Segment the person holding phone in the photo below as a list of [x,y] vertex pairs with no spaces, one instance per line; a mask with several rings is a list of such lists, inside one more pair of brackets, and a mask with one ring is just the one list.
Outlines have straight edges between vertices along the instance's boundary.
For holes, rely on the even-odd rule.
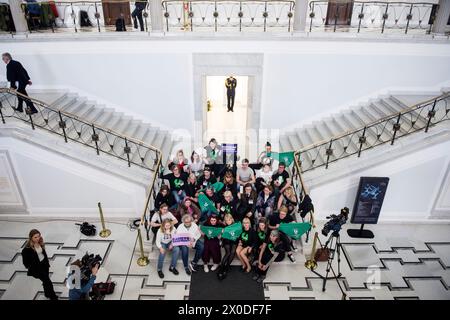
[[27,270],[27,275],[38,279],[42,281],[44,292],[45,297],[51,300],[58,300],[58,297],[55,292],[53,286],[52,282],[50,279],[49,272],[50,266],[48,257],[45,248],[45,244],[40,232],[36,229],[32,229],[29,233],[28,239],[22,253],[23,264]]

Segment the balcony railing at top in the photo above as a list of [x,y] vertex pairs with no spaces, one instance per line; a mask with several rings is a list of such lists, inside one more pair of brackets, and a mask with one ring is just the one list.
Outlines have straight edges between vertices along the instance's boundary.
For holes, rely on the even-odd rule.
[[[0,88],[0,121],[5,125],[7,119],[14,118],[29,124],[33,130],[40,128],[64,138],[65,142],[75,142],[93,149],[98,155],[106,154],[127,162],[128,166],[136,166],[151,171],[153,174],[151,183],[148,189],[146,202],[142,217],[142,222],[146,222],[146,227],[149,228],[148,222],[150,214],[149,210],[151,203],[155,198],[160,182],[158,175],[161,166],[162,154],[158,148],[154,147],[132,137],[127,136],[97,124],[96,121],[98,114],[91,122],[70,113],[62,111],[48,105],[44,102],[23,95],[14,90],[6,88]],[[20,113],[16,109],[20,97],[24,102],[31,101],[38,112],[32,115],[27,109]]]
[[240,1],[218,0],[195,0],[191,1],[169,0],[164,0],[162,4],[164,12],[165,25],[166,31],[180,30],[193,31],[205,30],[224,31],[268,31],[272,30],[287,31],[289,32],[293,30],[293,21],[295,5],[295,1],[281,0],[282,1],[264,0],[248,0]]
[[[126,23],[127,32],[133,30],[133,20],[131,16],[135,8],[136,1],[121,0],[117,1],[91,1],[45,1],[37,3],[22,3],[22,9],[26,18],[30,32],[54,32],[71,30],[75,32],[86,31],[96,31],[100,32],[111,31],[116,31],[115,21],[122,13]],[[147,33],[151,28],[149,5],[148,2],[142,12],[142,20],[144,24],[144,29]],[[104,8],[109,5],[113,5],[118,12],[117,16],[105,18]],[[139,19],[137,14],[138,25],[140,31]]]
[[302,173],[321,167],[325,167],[327,169],[329,165],[341,159],[354,155],[360,158],[361,153],[365,151],[386,143],[394,144],[397,139],[407,136],[415,132],[423,131],[426,133],[435,125],[450,119],[450,95],[448,92],[439,96],[415,105],[399,113],[393,114],[371,123],[365,126],[303,148],[295,153],[300,161]]
[[359,33],[363,31],[378,32],[383,33],[388,30],[391,31],[400,31],[406,34],[412,30],[424,33],[430,33],[435,17],[437,6],[436,4],[425,2],[420,3],[376,1],[354,1],[351,3],[331,3],[328,1],[311,1],[309,4],[309,33],[318,30],[334,31],[346,31]]

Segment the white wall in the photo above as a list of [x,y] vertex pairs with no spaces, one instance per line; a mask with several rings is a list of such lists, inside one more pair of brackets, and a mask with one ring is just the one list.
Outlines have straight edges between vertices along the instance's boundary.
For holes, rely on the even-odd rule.
[[2,137],[0,141],[0,150],[8,153],[13,170],[17,178],[18,187],[22,192],[26,208],[30,215],[87,216],[93,215],[97,217],[98,213],[97,203],[101,202],[106,216],[125,216],[136,217],[140,216],[144,207],[145,191],[143,187],[106,173],[60,155],[14,138]]
[[[192,131],[194,127],[194,110],[192,53],[264,53],[261,128],[281,128],[326,115],[337,108],[348,106],[390,88],[411,88],[434,87],[443,82],[450,80],[450,43],[434,41],[396,41],[392,40],[376,41],[357,39],[292,39],[264,40],[232,37],[228,40],[188,40],[177,37],[134,39],[118,37],[116,41],[98,38],[84,40],[80,38],[73,41],[40,39],[35,41],[17,40],[0,42],[0,51],[8,51],[27,68],[36,86],[46,87],[53,86],[72,87],[107,101],[113,106],[123,107],[129,113],[154,123],[159,123],[174,129],[182,128]],[[2,63],[0,74],[4,75],[5,67]]]
[[[354,173],[345,176],[330,183],[323,184],[316,187],[312,186],[310,192],[312,198],[315,205],[315,211],[317,219],[324,219],[328,214],[339,213],[340,209],[346,206],[352,211],[356,195],[360,177],[364,176],[389,177],[390,179],[379,220],[384,221],[394,220],[398,221],[417,220],[427,219],[436,215],[434,211],[440,208],[439,217],[450,219],[450,195],[448,191],[450,186],[450,176],[447,172],[450,168],[450,141],[447,141],[407,155],[394,158],[394,160],[383,162],[379,165]],[[347,165],[351,167],[351,160]]]

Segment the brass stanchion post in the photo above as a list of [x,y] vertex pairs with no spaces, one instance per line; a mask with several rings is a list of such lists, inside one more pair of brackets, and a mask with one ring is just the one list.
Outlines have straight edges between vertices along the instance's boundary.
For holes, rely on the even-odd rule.
[[145,266],[149,264],[149,258],[144,255],[143,242],[140,228],[138,228],[138,239],[140,247],[140,256],[137,261],[137,264],[140,266]]
[[102,209],[101,204],[102,203],[98,202],[98,205],[100,216],[102,227],[102,229],[99,234],[101,238],[102,237],[105,238],[111,235],[111,230],[107,229],[106,230],[105,224],[104,217]]

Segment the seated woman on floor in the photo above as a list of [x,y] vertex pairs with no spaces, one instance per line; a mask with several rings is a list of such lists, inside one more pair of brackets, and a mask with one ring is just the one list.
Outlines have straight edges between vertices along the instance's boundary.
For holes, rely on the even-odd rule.
[[238,245],[236,249],[236,253],[242,265],[241,271],[248,273],[251,271],[251,264],[249,260],[249,256],[251,255],[253,250],[257,243],[256,234],[255,230],[251,228],[251,223],[248,218],[244,218],[242,222],[242,232],[239,238]]
[[284,245],[281,239],[280,232],[276,230],[272,230],[268,240],[262,244],[262,247],[260,251],[256,273],[252,279],[260,283],[266,278],[267,273],[270,266],[273,262],[278,262],[283,260],[285,255]]

